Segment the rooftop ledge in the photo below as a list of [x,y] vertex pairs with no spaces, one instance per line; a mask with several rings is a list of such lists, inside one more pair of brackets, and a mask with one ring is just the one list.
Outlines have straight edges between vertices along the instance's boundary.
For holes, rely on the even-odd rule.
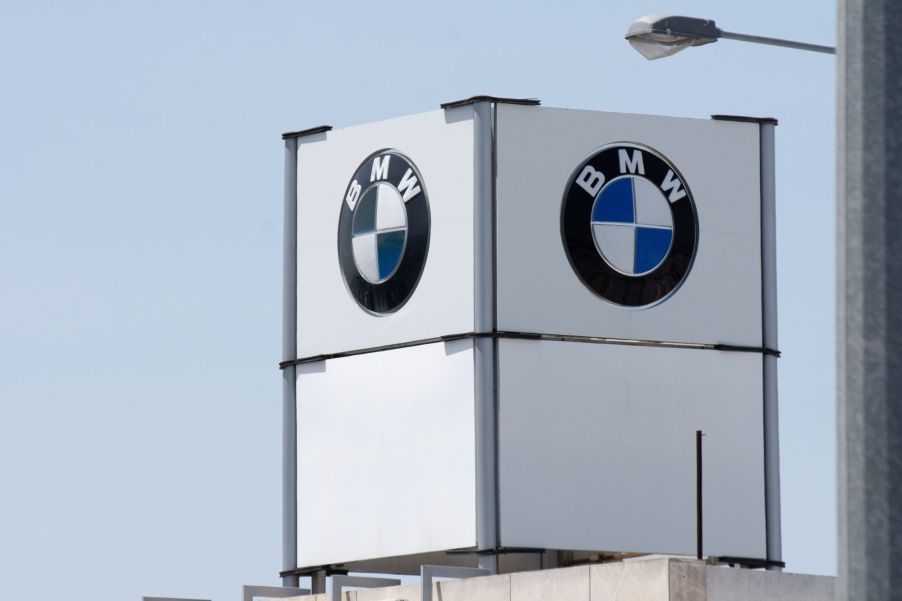
[[[433,584],[433,601],[762,601],[834,601],[834,577],[829,577],[709,565],[702,561],[673,557],[650,556],[609,563],[443,581]],[[419,601],[421,597],[419,584],[343,591],[341,601]],[[297,601],[331,601],[331,594],[320,594],[291,598]]]

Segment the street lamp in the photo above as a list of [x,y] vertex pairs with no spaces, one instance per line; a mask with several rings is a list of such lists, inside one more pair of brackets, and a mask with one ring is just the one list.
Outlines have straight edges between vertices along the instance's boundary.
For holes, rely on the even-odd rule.
[[638,18],[630,27],[625,37],[633,47],[647,59],[652,60],[671,55],[691,46],[697,46],[714,42],[722,38],[792,48],[835,55],[835,47],[804,43],[774,38],[728,32],[718,28],[712,20],[673,15],[651,14]]

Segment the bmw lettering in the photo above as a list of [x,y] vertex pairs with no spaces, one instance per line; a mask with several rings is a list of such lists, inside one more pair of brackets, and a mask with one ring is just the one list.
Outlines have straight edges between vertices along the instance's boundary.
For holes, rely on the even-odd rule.
[[627,307],[644,307],[661,302],[677,290],[689,273],[696,253],[698,234],[697,214],[690,189],[676,167],[657,151],[642,145],[624,142],[605,146],[596,151],[576,168],[564,191],[561,215],[561,232],[564,249],[575,273],[590,290],[608,302]]
[[341,271],[348,291],[363,309],[374,314],[392,313],[402,307],[412,295],[424,268],[429,245],[430,217],[427,194],[422,178],[414,163],[398,151],[389,149],[376,152],[365,159],[357,169],[346,186],[339,219],[338,236],[338,254]]

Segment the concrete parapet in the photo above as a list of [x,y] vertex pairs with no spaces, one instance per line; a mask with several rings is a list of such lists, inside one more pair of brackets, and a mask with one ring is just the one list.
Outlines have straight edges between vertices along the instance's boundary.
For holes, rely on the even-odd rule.
[[757,601],[763,599],[769,601],[833,601],[835,578],[831,577],[789,573],[767,572],[717,567],[709,567],[707,571],[707,584],[708,592],[707,601]]
[[[700,561],[684,558],[654,556],[610,563],[435,582],[433,586],[433,601],[761,601],[833,601],[835,578],[829,577],[712,566]],[[342,601],[420,601],[420,586],[415,584],[392,587],[343,591]],[[291,598],[295,601],[332,601],[329,595],[322,594]]]

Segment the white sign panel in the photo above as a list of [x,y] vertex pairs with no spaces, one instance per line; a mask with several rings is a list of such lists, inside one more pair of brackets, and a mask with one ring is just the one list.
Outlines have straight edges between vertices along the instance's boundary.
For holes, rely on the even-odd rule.
[[302,567],[467,547],[475,545],[475,462],[472,341],[463,340],[334,359],[299,366],[297,389],[298,563]]
[[771,124],[673,118],[542,108],[484,98],[453,108],[297,139],[297,327],[286,338],[296,342],[297,390],[297,566],[306,567],[405,557],[410,566],[434,551],[515,548],[691,554],[695,551],[695,431],[705,431],[704,552],[717,555],[779,561],[779,521],[779,489],[776,437],[776,402],[774,349],[764,349],[763,331],[775,346],[775,292],[762,283],[773,281],[773,246],[762,243],[762,218],[773,210],[771,189],[759,162],[769,154]]
[[300,357],[354,350],[473,331],[473,139],[472,106],[450,111],[438,111],[328,132],[323,140],[299,144],[297,164],[297,241],[298,245],[297,350]]
[[696,548],[695,431],[704,431],[704,554],[740,557],[765,557],[765,538],[761,356],[753,354],[641,346],[502,340],[499,351],[500,397],[499,443],[501,539],[503,546],[667,553],[693,555]]
[[[499,105],[497,129],[497,306],[499,330],[665,341],[762,346],[759,149],[757,124],[504,105]],[[695,226],[694,255],[688,251],[682,271],[673,259],[681,236],[690,238],[691,216],[681,223],[678,208],[691,203],[695,204]],[[574,215],[573,234],[567,232],[567,189],[586,200],[584,213]],[[660,276],[643,289],[653,295],[629,305],[629,288],[652,276],[655,269]],[[568,257],[567,245],[578,247],[584,238],[583,253]],[[605,298],[602,286],[615,293]],[[585,265],[585,282],[578,272]]]

